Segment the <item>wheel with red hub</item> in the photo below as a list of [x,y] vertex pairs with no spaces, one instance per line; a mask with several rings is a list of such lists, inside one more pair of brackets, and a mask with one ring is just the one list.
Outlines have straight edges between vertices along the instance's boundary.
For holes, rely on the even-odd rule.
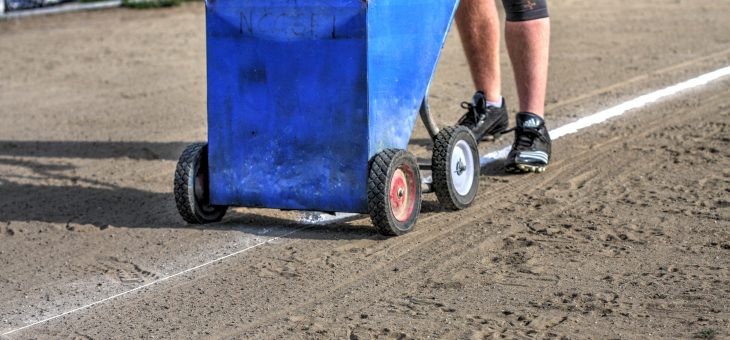
[[396,149],[385,149],[374,156],[370,166],[368,182],[368,209],[373,223],[381,234],[389,236],[401,235],[412,230],[416,222],[421,206],[421,178],[416,158],[408,151]]
[[227,206],[210,205],[209,178],[207,148],[207,143],[195,143],[188,146],[183,152],[177,164],[174,181],[174,195],[177,208],[180,214],[185,221],[192,224],[202,224],[220,221],[226,212]]

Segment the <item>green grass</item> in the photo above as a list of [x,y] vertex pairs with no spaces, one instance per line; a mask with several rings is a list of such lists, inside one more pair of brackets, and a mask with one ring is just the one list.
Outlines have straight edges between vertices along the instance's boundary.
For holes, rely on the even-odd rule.
[[177,6],[183,2],[183,0],[122,0],[122,6],[131,8],[140,9],[167,7]]

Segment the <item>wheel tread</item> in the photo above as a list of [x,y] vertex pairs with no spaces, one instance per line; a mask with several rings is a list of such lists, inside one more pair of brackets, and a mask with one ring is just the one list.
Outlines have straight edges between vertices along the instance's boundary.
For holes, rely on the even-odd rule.
[[[434,143],[432,159],[432,186],[438,200],[443,207],[450,210],[458,210],[463,209],[470,205],[471,201],[466,204],[457,202],[454,196],[456,194],[451,191],[448,175],[450,168],[450,158],[449,151],[452,145],[456,143],[455,136],[464,131],[469,131],[465,128],[460,126],[448,126],[441,129],[439,133],[434,139]],[[476,177],[479,178],[478,165],[478,149],[477,151],[477,166]],[[478,188],[478,180],[472,184]],[[475,140],[472,145],[476,146]],[[477,196],[475,191],[474,196]]]
[[[376,155],[371,162],[368,180],[368,209],[372,222],[380,234],[388,236],[396,236],[410,231],[410,228],[406,231],[395,228],[391,223],[393,222],[386,202],[389,198],[389,194],[387,191],[389,178],[390,168],[396,158],[400,156],[412,158],[415,165],[415,158],[406,151],[398,149],[385,149]],[[420,210],[420,177],[417,172],[417,167],[412,170],[416,171],[415,180],[419,183],[414,183],[416,186],[416,202],[414,208],[413,214],[417,216]],[[415,217],[412,223],[415,224]]]
[[190,192],[188,183],[191,179],[190,177],[194,172],[194,168],[200,158],[204,153],[207,143],[203,142],[197,142],[190,145],[184,150],[179,159],[176,167],[173,187],[173,191],[176,207],[182,218],[187,222],[193,224],[201,224],[218,221],[222,218],[227,207],[218,207],[217,213],[213,216],[202,216],[196,210],[196,205],[194,193]]

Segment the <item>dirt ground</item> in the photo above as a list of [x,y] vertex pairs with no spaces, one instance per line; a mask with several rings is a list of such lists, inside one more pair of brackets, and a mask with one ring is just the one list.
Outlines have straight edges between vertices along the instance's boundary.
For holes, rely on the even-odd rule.
[[[397,238],[379,237],[367,218],[321,226],[297,223],[298,213],[238,208],[220,223],[201,228],[184,224],[175,209],[170,186],[178,153],[190,142],[206,139],[204,25],[203,4],[191,3],[173,9],[138,11],[120,9],[0,21],[0,334],[0,338],[252,338],[446,339],[519,338],[730,338],[730,77],[685,93],[555,141],[553,162],[544,175],[506,176],[498,163],[484,168],[476,204],[461,212],[442,212],[434,195],[428,193],[415,231]],[[651,91],[730,65],[730,2],[706,0],[586,1],[562,0],[551,3],[553,30],[548,112],[551,128]],[[451,32],[431,92],[431,106],[440,122],[453,123],[461,113],[458,104],[473,92],[457,35]],[[279,236],[276,240],[212,264],[109,300],[104,299]],[[425,130],[417,125],[411,149],[421,157],[428,158],[430,146]],[[509,62],[503,53],[504,93],[513,109],[516,103]],[[484,153],[510,143],[507,137],[482,146]],[[16,329],[69,311],[73,312],[24,329]]]

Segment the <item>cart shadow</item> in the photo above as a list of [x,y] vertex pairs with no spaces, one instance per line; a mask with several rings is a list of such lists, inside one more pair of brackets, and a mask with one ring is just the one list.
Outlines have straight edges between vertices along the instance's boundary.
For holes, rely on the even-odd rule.
[[[202,229],[211,230],[239,230],[256,235],[263,236],[275,236],[286,239],[331,240],[359,240],[363,239],[378,240],[383,240],[388,238],[380,235],[374,227],[352,224],[346,221],[337,221],[324,224],[315,224],[305,223],[263,215],[253,214],[241,214],[237,213],[226,217],[223,221],[215,224],[207,225]],[[368,218],[364,216],[354,219],[356,220]]]
[[505,170],[505,165],[506,159],[499,159],[493,161],[486,165],[481,167],[480,172],[481,176],[496,177],[501,177],[505,180],[509,180],[509,178],[518,178],[526,176],[526,174],[520,173],[510,173]]
[[430,151],[431,150],[433,149],[433,143],[432,139],[428,138],[414,138],[409,141],[410,146],[411,145],[415,145],[423,147]]
[[143,142],[67,141],[6,141],[0,141],[0,156],[25,157],[79,158],[95,159],[118,158],[126,157],[131,159],[150,160],[177,160],[184,149],[190,142]]
[[[100,230],[117,227],[124,228],[224,230],[235,230],[261,236],[289,234],[283,238],[331,240],[356,239],[381,239],[375,228],[341,222],[336,222],[323,225],[316,225],[270,216],[232,211],[226,216],[222,222],[204,225],[189,225],[182,220],[176,209],[172,193],[159,193],[129,188],[91,188],[87,187],[20,184],[0,179],[0,223],[25,222],[39,221],[49,223],[60,224],[70,230],[79,225],[92,226]],[[300,229],[307,231],[288,234]]]
[[516,175],[511,173],[506,172],[504,168],[506,159],[499,159],[495,160],[484,166],[482,166],[480,172],[481,176],[504,177],[509,177]]
[[[337,239],[384,239],[369,223],[365,225],[340,221],[316,225],[270,216],[230,211],[222,222],[201,226],[188,225],[180,218],[171,192],[156,192],[140,189],[120,186],[74,175],[76,166],[69,162],[50,164],[38,158],[80,158],[104,160],[124,157],[143,160],[175,160],[189,142],[156,143],[152,142],[98,142],[0,141],[0,166],[22,167],[28,170],[16,174],[4,172],[0,174],[0,223],[25,222],[42,222],[58,224],[71,230],[75,225],[87,225],[103,230],[111,227],[160,229],[165,228],[181,229],[236,230],[257,235],[283,234],[285,238]],[[425,196],[421,211],[426,213],[443,211],[435,197]],[[72,184],[53,184],[59,182]]]
[[[77,166],[68,163],[50,164],[29,159],[27,154],[14,151],[15,158],[0,158],[0,166],[22,167],[29,170],[20,175],[9,173],[0,173],[0,224],[10,224],[14,222],[41,222],[57,224],[69,230],[73,230],[82,224],[87,231],[91,227],[101,230],[117,227],[121,228],[235,230],[255,235],[268,236],[275,234],[284,234],[286,238],[341,239],[381,238],[374,228],[337,222],[326,225],[313,225],[270,216],[231,211],[223,222],[206,225],[189,225],[180,218],[171,192],[156,192],[114,185],[90,179],[81,179],[72,175]],[[78,157],[80,153],[63,152],[60,156],[45,152],[44,157]],[[60,181],[74,183],[70,185],[52,185]],[[305,228],[307,233],[289,233]]]

